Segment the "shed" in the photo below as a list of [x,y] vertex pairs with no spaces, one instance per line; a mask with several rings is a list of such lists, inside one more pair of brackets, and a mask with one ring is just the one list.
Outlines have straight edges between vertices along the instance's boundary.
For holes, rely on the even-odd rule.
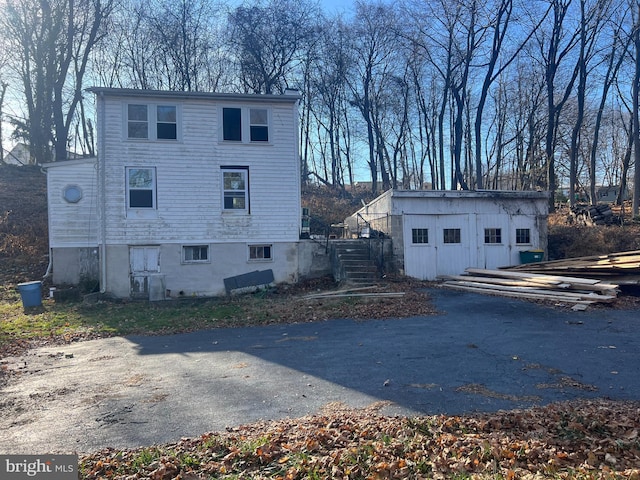
[[520,263],[520,252],[545,249],[547,244],[548,193],[529,191],[465,191],[397,190],[391,189],[364,206],[345,220],[350,236],[360,236],[362,232],[378,232],[393,239],[393,268],[408,276],[423,280],[433,280],[442,275],[459,275],[469,267],[492,269]]

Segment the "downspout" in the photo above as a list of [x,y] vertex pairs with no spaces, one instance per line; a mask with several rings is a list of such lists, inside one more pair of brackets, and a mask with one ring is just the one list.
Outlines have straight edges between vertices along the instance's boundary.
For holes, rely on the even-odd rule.
[[[52,243],[49,238],[48,259],[48,263],[45,274],[42,278],[43,280],[51,276],[52,270],[52,249],[50,245]],[[49,201],[47,201],[47,205],[48,213],[47,217],[48,227],[48,232],[52,232],[51,225],[51,215]],[[40,171],[47,176],[47,196],[49,191],[48,180],[49,180],[48,173],[45,168],[41,167]]]
[[99,249],[100,263],[100,293],[103,294],[107,291],[107,272],[106,249],[106,197],[105,193],[106,185],[105,165],[104,132],[105,125],[104,121],[105,117],[104,96],[104,92],[99,92],[97,101],[98,105],[98,117],[99,131],[97,163],[98,167],[97,176],[98,174],[99,195],[99,199],[98,203],[99,207],[100,227]]

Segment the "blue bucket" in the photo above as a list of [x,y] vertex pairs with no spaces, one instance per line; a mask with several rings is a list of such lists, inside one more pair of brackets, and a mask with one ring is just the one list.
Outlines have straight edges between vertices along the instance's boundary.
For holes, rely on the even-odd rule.
[[24,308],[33,307],[37,307],[42,305],[42,298],[41,289],[42,281],[33,281],[18,284],[17,286],[20,293],[23,305]]

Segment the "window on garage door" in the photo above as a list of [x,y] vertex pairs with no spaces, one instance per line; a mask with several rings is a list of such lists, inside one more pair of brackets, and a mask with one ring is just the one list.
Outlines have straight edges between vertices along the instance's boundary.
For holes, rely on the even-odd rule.
[[412,244],[427,244],[429,243],[428,234],[428,229],[424,228],[413,228],[412,231]]
[[443,231],[443,243],[448,244],[461,244],[461,229],[457,228],[444,228]]
[[501,232],[501,228],[484,228],[484,244],[502,244]]

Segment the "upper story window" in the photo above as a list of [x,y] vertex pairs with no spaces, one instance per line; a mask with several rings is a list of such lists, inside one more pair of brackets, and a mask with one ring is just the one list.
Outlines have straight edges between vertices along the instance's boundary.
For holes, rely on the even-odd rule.
[[224,107],[222,110],[222,138],[224,141],[258,143],[269,143],[270,113],[269,109],[263,108],[254,108]]
[[128,116],[128,138],[139,139],[148,139],[148,110],[147,105],[128,104],[127,108]]
[[228,168],[222,167],[223,185],[223,211],[230,212],[245,213],[249,213],[249,203],[248,168]]
[[155,168],[146,168],[128,167],[126,170],[127,194],[127,207],[138,209],[156,209],[156,189]]
[[250,108],[250,138],[252,142],[268,142],[269,138],[268,113],[268,109],[262,109]]
[[242,117],[240,108],[223,108],[223,140],[228,141],[242,141]]
[[177,105],[135,104],[128,104],[126,109],[127,115],[127,138],[132,139],[163,140],[178,140],[178,120],[179,114]]
[[157,139],[177,140],[177,110],[176,106],[158,105],[156,108],[156,135]]

